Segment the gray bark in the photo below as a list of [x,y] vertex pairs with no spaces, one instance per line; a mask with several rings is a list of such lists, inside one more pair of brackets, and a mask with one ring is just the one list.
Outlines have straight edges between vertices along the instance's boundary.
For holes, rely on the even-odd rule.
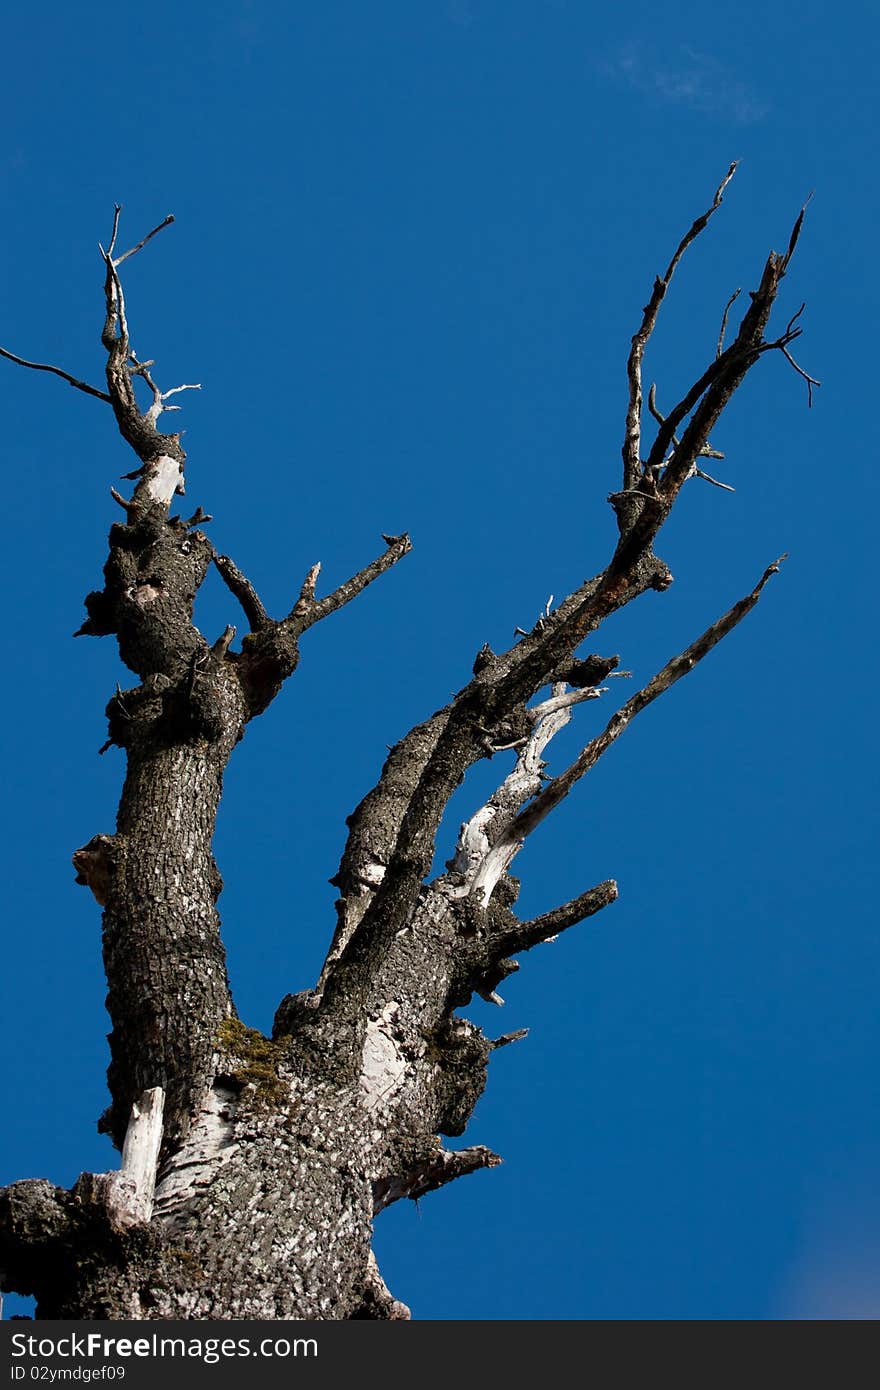
[[[297,665],[302,633],[355,597],[409,551],[408,537],[385,537],[381,555],[331,595],[317,598],[318,566],[310,570],[288,615],[274,621],[232,559],[215,553],[201,508],[187,521],[170,511],[183,486],[185,456],[178,436],[157,429],[169,397],[131,352],[119,267],[130,253],[114,258],[118,212],[105,262],[106,393],[64,372],[2,352],[20,365],[51,371],[112,407],[120,432],[140,460],[131,499],[112,493],[126,516],[111,527],[103,587],[87,597],[82,635],[113,635],[137,685],[115,693],[107,707],[110,742],[126,750],[127,769],[115,831],[97,835],[73,856],[78,878],[103,906],[103,946],[111,1021],[110,1104],[101,1123],[125,1155],[119,1174],[83,1174],[70,1192],[34,1179],[0,1190],[0,1284],[37,1298],[38,1318],[399,1319],[409,1314],[384,1285],[370,1249],[375,1212],[501,1160],[487,1148],[446,1151],[440,1136],[461,1136],[485,1084],[491,1052],[519,1035],[491,1039],[459,1014],[475,993],[492,1000],[520,954],[601,910],[618,895],[612,879],[529,922],[516,917],[512,861],[527,836],[645,706],[689,671],[753,607],[769,575],[623,706],[568,770],[548,781],[542,754],[553,735],[615,670],[618,658],[576,653],[607,616],[647,591],[667,589],[673,578],[653,547],[663,523],[701,456],[719,457],[708,436],[744,376],[769,349],[786,347],[800,332],[792,322],[775,341],[763,336],[800,229],[799,218],[786,255],[771,254],[737,333],[667,417],[650,407],[659,427],[649,452],[642,448],[641,360],[674,269],[719,205],[731,169],[708,212],[693,224],[654,291],[630,352],[622,491],[611,496],[619,534],[608,565],[540,619],[504,653],[478,652],[469,684],[393,747],[376,784],[351,815],[339,870],[336,931],[317,985],[280,1001],[271,1039],[246,1027],[237,1017],[228,981],[216,902],[222,885],[211,849],[225,766],[251,719],[263,713]],[[497,791],[464,827],[445,874],[429,879],[439,824],[450,796],[476,760],[505,755]],[[241,607],[249,629],[236,650],[232,626],[210,644],[192,623],[194,598],[212,563]],[[144,411],[134,397],[139,376],[153,397]]]

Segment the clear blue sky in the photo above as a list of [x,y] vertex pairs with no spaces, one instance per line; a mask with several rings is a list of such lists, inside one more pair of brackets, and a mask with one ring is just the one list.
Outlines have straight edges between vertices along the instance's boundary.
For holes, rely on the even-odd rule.
[[[333,875],[349,810],[377,776],[386,747],[463,683],[484,640],[497,647],[608,558],[615,534],[605,495],[617,485],[628,340],[656,273],[733,158],[744,161],[718,216],[682,266],[647,365],[663,404],[706,365],[729,291],[753,287],[769,248],[782,249],[803,198],[817,190],[780,305],[782,321],[807,299],[800,359],[824,383],[810,412],[803,383],[776,357],[759,364],[716,436],[735,495],[692,482],[659,546],[677,584],[625,611],[595,643],[644,679],[739,596],[783,549],[792,557],[745,624],[621,740],[521,856],[524,912],[539,912],[613,875],[621,902],[525,961],[487,1027],[532,1029],[528,1041],[499,1054],[467,1137],[501,1151],[506,1164],[380,1218],[376,1245],[387,1282],[421,1319],[761,1318],[880,1315],[877,1070],[875,453],[870,402],[877,303],[876,7],[864,3],[779,5],[602,5],[571,0],[399,0],[72,7],[10,9],[5,19],[1,343],[100,381],[101,239],[120,200],[130,240],[172,211],[178,222],[127,268],[133,342],[167,386],[198,379],[204,392],[186,397],[189,498],[215,515],[212,533],[281,614],[317,558],[329,586],[376,554],[380,532],[412,531],[415,552],[356,605],[307,636],[297,676],[235,754],[220,815],[217,854],[227,885],[220,904],[237,1002],[246,1022],[267,1029],[279,995],[313,983],[332,931]],[[43,1174],[64,1185],[115,1160],[94,1124],[105,1103],[106,1028],[97,907],[73,881],[70,852],[113,822],[123,765],[116,750],[99,759],[104,705],[120,672],[112,643],[70,639],[105,558],[110,483],[132,464],[106,409],[59,382],[0,363],[7,460],[3,561],[8,663],[2,694],[5,938],[2,1181]],[[236,613],[212,580],[196,617],[212,639]],[[457,796],[442,853],[489,785],[481,769]],[[557,767],[612,709],[581,709]]]

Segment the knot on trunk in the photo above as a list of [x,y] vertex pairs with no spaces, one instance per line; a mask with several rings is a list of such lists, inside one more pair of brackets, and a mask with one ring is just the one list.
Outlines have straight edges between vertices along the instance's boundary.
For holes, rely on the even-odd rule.
[[73,853],[72,862],[76,872],[76,882],[89,888],[99,905],[105,906],[109,900],[114,886],[116,874],[116,842],[113,836],[98,834],[85,845]]

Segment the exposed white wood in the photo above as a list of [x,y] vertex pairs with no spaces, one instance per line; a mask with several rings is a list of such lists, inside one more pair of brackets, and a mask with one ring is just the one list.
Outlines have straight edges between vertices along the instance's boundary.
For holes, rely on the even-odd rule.
[[232,1091],[215,1084],[206,1095],[196,1122],[156,1188],[153,1213],[167,1225],[173,1225],[174,1219],[198,1189],[210,1184],[219,1168],[235,1154],[239,1146],[235,1138],[235,1117],[238,1096]]
[[587,700],[598,698],[607,691],[607,687],[591,687],[584,689],[572,690],[565,693],[553,696],[531,708],[532,715],[539,719],[556,711],[567,708]]
[[123,1148],[121,1173],[134,1181],[135,1199],[133,1215],[136,1220],[147,1222],[151,1219],[159,1153],[162,1139],[165,1092],[160,1086],[144,1091],[132,1108]]
[[595,698],[597,692],[592,689],[567,691],[564,682],[552,686],[552,695],[532,710],[536,721],[526,744],[519,752],[514,768],[488,800],[461,828],[451,869],[460,881],[453,881],[446,890],[448,896],[458,898],[472,895],[486,906],[501,876],[509,866],[522,844],[522,840],[509,838],[504,831],[523,805],[541,790],[544,765],[542,755],[552,738],[570,721],[572,707],[586,699]]
[[149,498],[164,505],[169,505],[182,482],[183,476],[180,463],[167,455],[161,455],[147,465],[144,485]]
[[359,867],[359,872],[362,882],[372,888],[380,886],[385,876],[386,866],[375,860],[365,859]]
[[393,1001],[386,1005],[378,1019],[372,1019],[368,1022],[363,1045],[360,1084],[364,1108],[370,1112],[397,1090],[402,1083],[407,1070],[407,1062],[401,1051],[395,1035],[397,1017],[401,1008],[397,1002]]
[[157,1166],[163,1131],[164,1089],[157,1087],[144,1091],[133,1105],[123,1147],[121,1170],[102,1174],[83,1174],[78,1185],[92,1200],[100,1202],[105,1208],[112,1225],[119,1229],[149,1222],[152,1218]]

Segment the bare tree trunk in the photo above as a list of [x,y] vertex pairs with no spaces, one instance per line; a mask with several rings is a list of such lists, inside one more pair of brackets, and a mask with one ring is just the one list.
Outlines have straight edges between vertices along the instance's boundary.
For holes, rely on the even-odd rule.
[[[106,392],[59,369],[0,351],[21,365],[53,373],[111,406],[121,433],[140,459],[130,500],[110,489],[126,516],[111,527],[103,589],[88,596],[83,635],[116,635],[122,659],[139,683],[109,700],[109,742],[126,750],[127,772],[114,834],[98,834],[73,856],[78,876],[104,908],[103,944],[111,1020],[110,1105],[101,1123],[124,1154],[118,1173],[83,1174],[70,1192],[28,1179],[0,1191],[1,1287],[37,1295],[39,1318],[306,1319],[404,1318],[409,1311],[387,1291],[370,1250],[374,1214],[395,1200],[417,1196],[500,1159],[483,1146],[447,1151],[438,1136],[460,1136],[484,1087],[490,1053],[522,1034],[490,1039],[458,1013],[475,992],[493,1001],[520,954],[604,908],[618,895],[611,879],[529,922],[514,916],[518,885],[509,870],[524,841],[644,707],[682,677],[750,611],[777,565],[771,565],[751,591],[623,705],[566,771],[548,779],[542,754],[582,701],[599,698],[619,659],[575,653],[607,616],[651,588],[663,591],[673,579],[652,546],[683,485],[694,477],[714,482],[697,460],[722,457],[708,439],[723,409],[752,366],[770,349],[789,355],[798,315],[774,341],[764,336],[776,294],[798,239],[801,213],[784,256],[772,253],[731,344],[724,347],[729,301],[713,361],[664,418],[651,389],[647,403],[658,427],[649,451],[642,448],[642,360],[673,271],[720,203],[732,165],[707,212],[692,225],[654,289],[630,349],[622,489],[611,497],[620,535],[609,563],[501,654],[482,648],[469,684],[392,749],[378,782],[354,811],[339,871],[336,933],[316,988],[281,1000],[271,1039],[242,1025],[232,1003],[216,905],[222,884],[211,850],[224,769],[249,720],[263,712],[297,664],[302,633],[349,601],[409,551],[408,537],[386,537],[383,554],[329,596],[317,598],[318,566],[310,570],[287,617],[271,620],[249,580],[207,539],[201,507],[187,521],[170,514],[174,497],[183,491],[184,455],[179,436],[158,431],[158,420],[180,388],[163,393],[131,350],[119,267],[171,219],[122,256],[115,256],[119,209],[105,261]],[[464,825],[445,873],[430,880],[438,826],[450,796],[474,762],[505,753],[508,767],[491,798]],[[194,598],[212,563],[242,608],[249,629],[236,651],[232,626],[210,644],[192,623]],[[139,376],[153,398],[141,411],[133,387]]]

